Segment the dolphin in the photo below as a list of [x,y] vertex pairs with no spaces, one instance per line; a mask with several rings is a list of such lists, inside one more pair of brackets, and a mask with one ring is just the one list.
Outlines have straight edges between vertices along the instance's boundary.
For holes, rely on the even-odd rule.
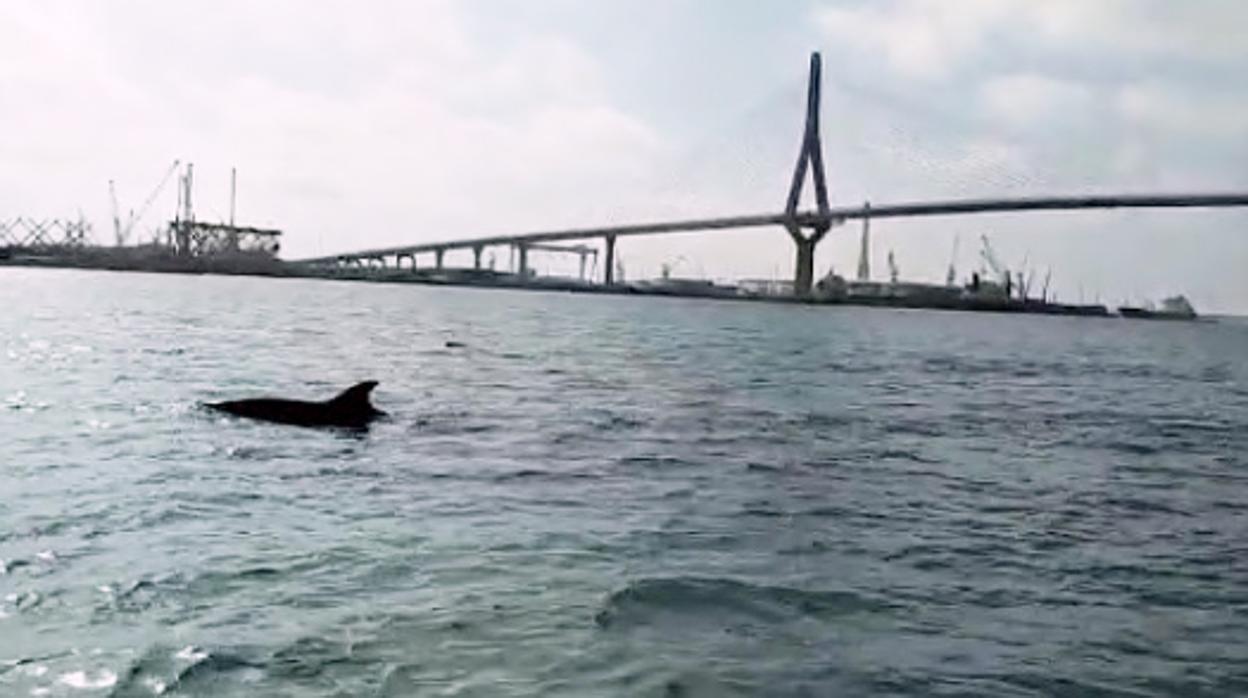
[[387,414],[373,407],[369,399],[369,393],[378,385],[378,381],[365,381],[351,387],[329,400],[316,402],[271,398],[259,398],[204,404],[207,408],[238,416],[265,421],[309,427],[341,427],[357,429],[365,428],[375,418]]

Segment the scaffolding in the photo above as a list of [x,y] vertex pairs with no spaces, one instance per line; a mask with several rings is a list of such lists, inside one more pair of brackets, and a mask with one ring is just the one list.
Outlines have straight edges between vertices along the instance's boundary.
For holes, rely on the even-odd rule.
[[242,254],[275,257],[280,250],[280,230],[249,227],[199,221],[175,220],[170,223],[168,244],[178,256],[193,257],[225,256]]
[[230,223],[213,223],[196,221],[192,204],[193,182],[193,165],[188,163],[184,173],[179,179],[179,194],[177,214],[168,226],[166,244],[178,256],[191,258],[246,255],[253,256],[276,257],[280,250],[280,230],[234,225],[236,182],[236,170],[231,170]]
[[18,217],[8,221],[0,220],[0,249],[36,252],[48,252],[83,248],[90,244],[92,236],[91,224],[80,218],[76,220],[62,219],[35,219],[23,217]]

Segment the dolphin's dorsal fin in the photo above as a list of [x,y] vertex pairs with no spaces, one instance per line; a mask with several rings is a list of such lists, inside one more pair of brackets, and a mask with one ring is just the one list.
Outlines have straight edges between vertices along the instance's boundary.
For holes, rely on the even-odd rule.
[[377,386],[379,382],[370,380],[355,385],[345,390],[328,402],[335,407],[368,411],[374,410],[369,399],[370,392]]

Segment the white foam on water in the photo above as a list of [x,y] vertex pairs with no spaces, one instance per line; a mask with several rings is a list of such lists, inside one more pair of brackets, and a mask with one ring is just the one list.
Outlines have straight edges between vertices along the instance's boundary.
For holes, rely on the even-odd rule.
[[51,694],[51,689],[46,687],[36,687],[31,690],[30,695],[35,696],[43,696]]
[[42,597],[38,592],[32,591],[26,591],[19,595],[15,595],[13,600],[15,607],[19,610],[23,610],[35,607],[42,601]]
[[57,560],[57,556],[53,550],[49,549],[37,553],[36,556],[39,560],[46,562],[53,562]]
[[168,687],[165,682],[157,678],[150,677],[144,680],[144,685],[150,689],[154,695],[163,695],[166,691]]
[[83,689],[90,689],[107,688],[116,684],[118,677],[114,672],[104,669],[97,672],[76,671],[64,674],[58,678],[58,682],[72,688]]
[[97,586],[97,590],[104,594],[111,595],[113,592],[113,588],[109,585],[101,585]]
[[49,669],[46,665],[38,664],[23,666],[23,672],[30,676],[37,677],[41,677],[48,673]]
[[209,652],[199,649],[193,645],[189,645],[184,648],[175,654],[175,658],[187,661],[196,662],[201,661],[209,656]]

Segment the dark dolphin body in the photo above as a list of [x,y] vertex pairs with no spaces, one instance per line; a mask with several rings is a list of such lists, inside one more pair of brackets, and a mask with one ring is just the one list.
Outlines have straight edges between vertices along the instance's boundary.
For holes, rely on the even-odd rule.
[[272,422],[311,427],[340,427],[360,429],[366,427],[375,418],[385,414],[370,403],[369,394],[379,384],[375,381],[365,381],[345,390],[335,398],[326,401],[312,402],[272,398],[249,399],[205,404],[208,408],[243,417]]

